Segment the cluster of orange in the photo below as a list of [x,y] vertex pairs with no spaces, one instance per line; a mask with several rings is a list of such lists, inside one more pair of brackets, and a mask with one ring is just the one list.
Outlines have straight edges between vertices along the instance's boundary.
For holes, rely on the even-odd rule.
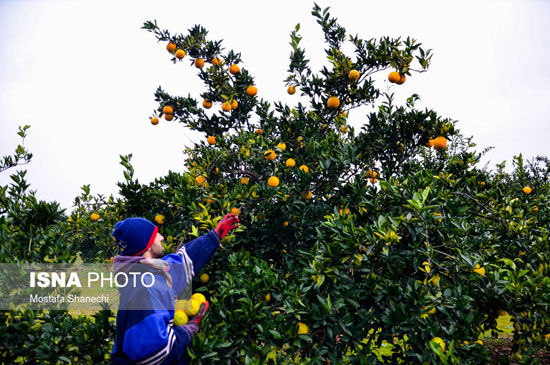
[[400,72],[394,71],[388,75],[388,80],[392,83],[398,84],[399,85],[403,84],[406,80],[406,76],[399,73]]

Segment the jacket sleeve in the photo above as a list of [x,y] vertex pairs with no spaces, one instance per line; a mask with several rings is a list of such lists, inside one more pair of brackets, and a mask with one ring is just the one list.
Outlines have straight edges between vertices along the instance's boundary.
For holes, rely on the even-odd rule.
[[176,251],[176,254],[182,256],[185,269],[187,282],[190,282],[193,276],[209,261],[220,244],[220,236],[213,230],[207,234],[199,237],[189,242]]

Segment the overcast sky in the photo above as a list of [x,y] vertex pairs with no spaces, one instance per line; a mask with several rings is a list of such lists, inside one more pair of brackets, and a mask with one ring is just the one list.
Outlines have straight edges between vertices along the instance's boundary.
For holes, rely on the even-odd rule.
[[[69,209],[83,184],[92,184],[92,192],[108,195],[117,192],[116,182],[123,179],[118,155],[132,153],[136,175],[143,184],[172,170],[183,171],[183,149],[202,136],[183,128],[181,124],[163,122],[153,127],[148,120],[157,106],[153,94],[158,85],[175,95],[198,97],[203,86],[188,62],[173,65],[163,43],[159,45],[152,34],[140,29],[144,21],[156,19],[161,27],[176,33],[184,33],[196,23],[208,28],[210,39],[224,39],[223,47],[241,52],[244,66],[254,75],[260,97],[295,104],[299,97],[287,95],[284,83],[290,50],[289,33],[298,22],[302,27],[303,44],[314,68],[323,64],[322,33],[310,13],[313,1],[235,1],[37,0],[0,0],[0,155],[11,153],[19,142],[16,135],[18,125],[31,124],[26,145],[34,155],[27,176],[40,199],[57,201]],[[366,39],[382,36],[411,36],[433,50],[432,66],[428,72],[412,75],[402,87],[382,83],[382,90],[396,91],[399,103],[412,93],[421,94],[422,105],[436,110],[439,114],[459,121],[458,127],[481,147],[495,146],[486,159],[494,164],[522,153],[529,159],[537,155],[549,155],[550,51],[550,0],[454,1],[319,1],[320,7],[331,6],[331,12],[349,32]],[[364,115],[351,114],[352,122],[356,127],[365,122]],[[1,185],[10,181],[5,171],[0,177]]]

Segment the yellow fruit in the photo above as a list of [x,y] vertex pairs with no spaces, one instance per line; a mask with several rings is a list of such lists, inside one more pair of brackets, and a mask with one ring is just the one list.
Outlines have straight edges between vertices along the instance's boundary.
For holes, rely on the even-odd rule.
[[231,102],[227,101],[222,104],[222,110],[226,112],[228,112],[232,110],[232,107]]
[[216,66],[221,66],[222,64],[221,60],[217,57],[213,58],[211,63]]
[[277,187],[279,184],[279,179],[275,176],[271,176],[268,180],[268,185],[271,187]]
[[207,179],[203,176],[201,175],[196,178],[196,181],[199,186],[203,186],[205,184],[206,180]]
[[302,322],[299,322],[297,323],[298,327],[298,335],[306,335],[309,333],[309,329],[307,325],[308,324],[306,324]]
[[309,168],[305,165],[301,165],[299,168],[300,171],[307,173],[309,173]]
[[306,200],[310,200],[312,197],[312,192],[310,191],[306,191],[308,192],[304,192],[302,195],[302,197]]
[[445,149],[447,144],[447,141],[445,137],[439,136],[440,137],[436,137],[433,141],[433,145],[435,149]]
[[479,340],[475,341],[476,344],[483,345],[483,344],[482,340]]
[[329,98],[327,102],[327,106],[331,109],[335,109],[339,107],[340,105],[340,101],[337,96],[333,96]]
[[197,58],[194,62],[195,67],[198,68],[203,68],[205,63],[203,59],[201,58]]
[[286,164],[285,162],[286,167],[294,167],[296,163],[294,159],[290,158],[288,160],[287,158]]
[[157,214],[154,219],[156,223],[160,225],[164,224],[165,220],[165,216],[161,214]]
[[287,227],[289,224],[288,220],[287,222],[286,220],[284,223],[283,221],[283,227]]
[[245,185],[248,184],[249,180],[249,178],[248,177],[245,177],[241,178],[241,184]]
[[482,276],[484,276],[486,272],[485,269],[478,264],[476,264],[473,270],[475,272]]
[[189,316],[195,316],[198,312],[200,308],[201,303],[199,300],[193,299],[191,301],[191,308],[189,309],[185,309],[185,313]]
[[111,257],[110,260],[111,263],[115,262],[114,261],[114,257]]
[[91,221],[96,221],[100,218],[99,214],[95,213],[92,213],[90,217]]
[[168,105],[163,108],[163,113],[166,114],[173,114],[173,110],[172,106]]
[[288,94],[292,95],[295,94],[296,90],[294,86],[290,85],[292,86],[289,86],[287,90]]
[[238,216],[240,213],[240,209],[236,207],[232,207],[234,208],[231,208],[231,213]]
[[216,138],[215,136],[209,136],[207,140],[208,144],[211,145],[215,145],[217,143]]
[[525,187],[523,187],[522,190],[525,194],[529,195],[532,191],[532,188],[527,186]]
[[359,79],[360,75],[359,71],[355,70],[351,70],[348,76],[350,80],[354,81]]
[[152,123],[150,124],[157,125],[159,122],[158,118],[154,117],[152,118],[151,118],[150,122]]
[[166,48],[168,52],[172,53],[176,51],[177,47],[175,43],[174,43],[171,42],[167,44]]
[[259,135],[263,133],[263,130],[261,129],[256,129],[255,132],[258,136]]
[[173,114],[166,114],[165,115],[164,114],[165,120],[169,121],[173,120],[174,117]]
[[265,295],[265,300],[266,302],[270,302],[271,300],[271,294],[269,293]]
[[174,316],[174,323],[173,321],[174,326],[180,326],[184,325],[188,323],[188,317],[184,310],[176,310]]
[[392,71],[394,72],[390,72],[390,74],[388,76],[388,80],[392,83],[396,83],[400,81],[401,77],[401,75],[396,71]]
[[175,56],[179,59],[183,59],[185,57],[186,53],[186,52],[180,49],[178,51],[177,49]]
[[264,153],[264,157],[269,160],[271,161],[275,159],[276,157],[276,153],[272,150],[270,149],[265,152]]
[[231,103],[231,109],[234,110],[238,107],[238,102],[236,100],[232,100]]
[[342,126],[340,129],[340,130],[342,133],[346,133],[347,131],[347,127],[346,126]]
[[[191,300],[196,300],[200,303],[202,304],[202,303],[206,302],[206,300],[205,296],[201,293],[194,293],[191,298]],[[201,281],[204,283],[208,282],[209,279],[208,274],[205,273],[201,275]],[[205,276],[206,280],[202,280],[203,276]]]
[[232,65],[231,65],[229,70],[231,74],[235,75],[240,72],[240,69],[238,65],[234,64]]
[[211,108],[213,104],[211,103],[213,102],[207,99],[205,99],[202,104],[205,109],[209,109]]
[[287,150],[286,149],[286,144],[281,142],[282,143],[279,143],[276,147],[280,148],[283,151]]
[[187,300],[177,300],[175,303],[175,310],[178,311],[183,311],[188,308],[190,307],[190,302],[189,304]]
[[246,90],[246,94],[249,96],[255,96],[257,93],[257,88],[254,86],[253,85],[249,86]]
[[439,344],[439,345],[444,352],[446,345],[444,341],[439,337],[435,337],[433,338],[432,338],[431,342]]

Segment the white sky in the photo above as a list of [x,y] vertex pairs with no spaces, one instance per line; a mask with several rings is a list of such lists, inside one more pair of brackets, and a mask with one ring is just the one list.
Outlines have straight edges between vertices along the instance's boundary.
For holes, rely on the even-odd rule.
[[[112,194],[117,192],[116,182],[123,179],[118,155],[132,153],[136,175],[143,184],[166,174],[168,170],[183,171],[183,150],[193,139],[205,137],[187,130],[178,123],[165,122],[153,127],[148,120],[155,108],[154,91],[160,85],[173,94],[198,96],[203,86],[188,61],[173,66],[163,44],[157,44],[153,34],[140,29],[144,21],[156,19],[161,27],[176,33],[184,33],[196,23],[208,28],[210,39],[224,39],[223,47],[243,53],[243,66],[254,74],[260,97],[294,103],[299,98],[288,96],[283,82],[288,66],[290,32],[296,23],[301,23],[302,43],[313,66],[322,65],[324,44],[320,28],[310,14],[313,1],[228,1],[36,0],[0,0],[0,155],[11,153],[19,141],[16,135],[18,125],[31,124],[26,144],[35,157],[28,168],[28,179],[41,199],[58,201],[68,209],[84,184],[91,184],[93,193]],[[549,154],[548,141],[550,134],[548,106],[550,101],[550,2],[530,0],[463,1],[450,3],[446,1],[319,1],[320,7],[331,6],[331,12],[349,32],[365,39],[382,36],[411,36],[433,50],[432,66],[428,72],[409,77],[403,86],[390,86],[401,102],[412,93],[419,93],[424,105],[444,116],[459,120],[458,127],[481,147],[494,146],[487,159],[493,163],[511,159],[520,152],[527,158]],[[351,113],[352,123],[357,127],[366,120],[362,115]],[[1,185],[10,181],[6,172],[0,176]]]

